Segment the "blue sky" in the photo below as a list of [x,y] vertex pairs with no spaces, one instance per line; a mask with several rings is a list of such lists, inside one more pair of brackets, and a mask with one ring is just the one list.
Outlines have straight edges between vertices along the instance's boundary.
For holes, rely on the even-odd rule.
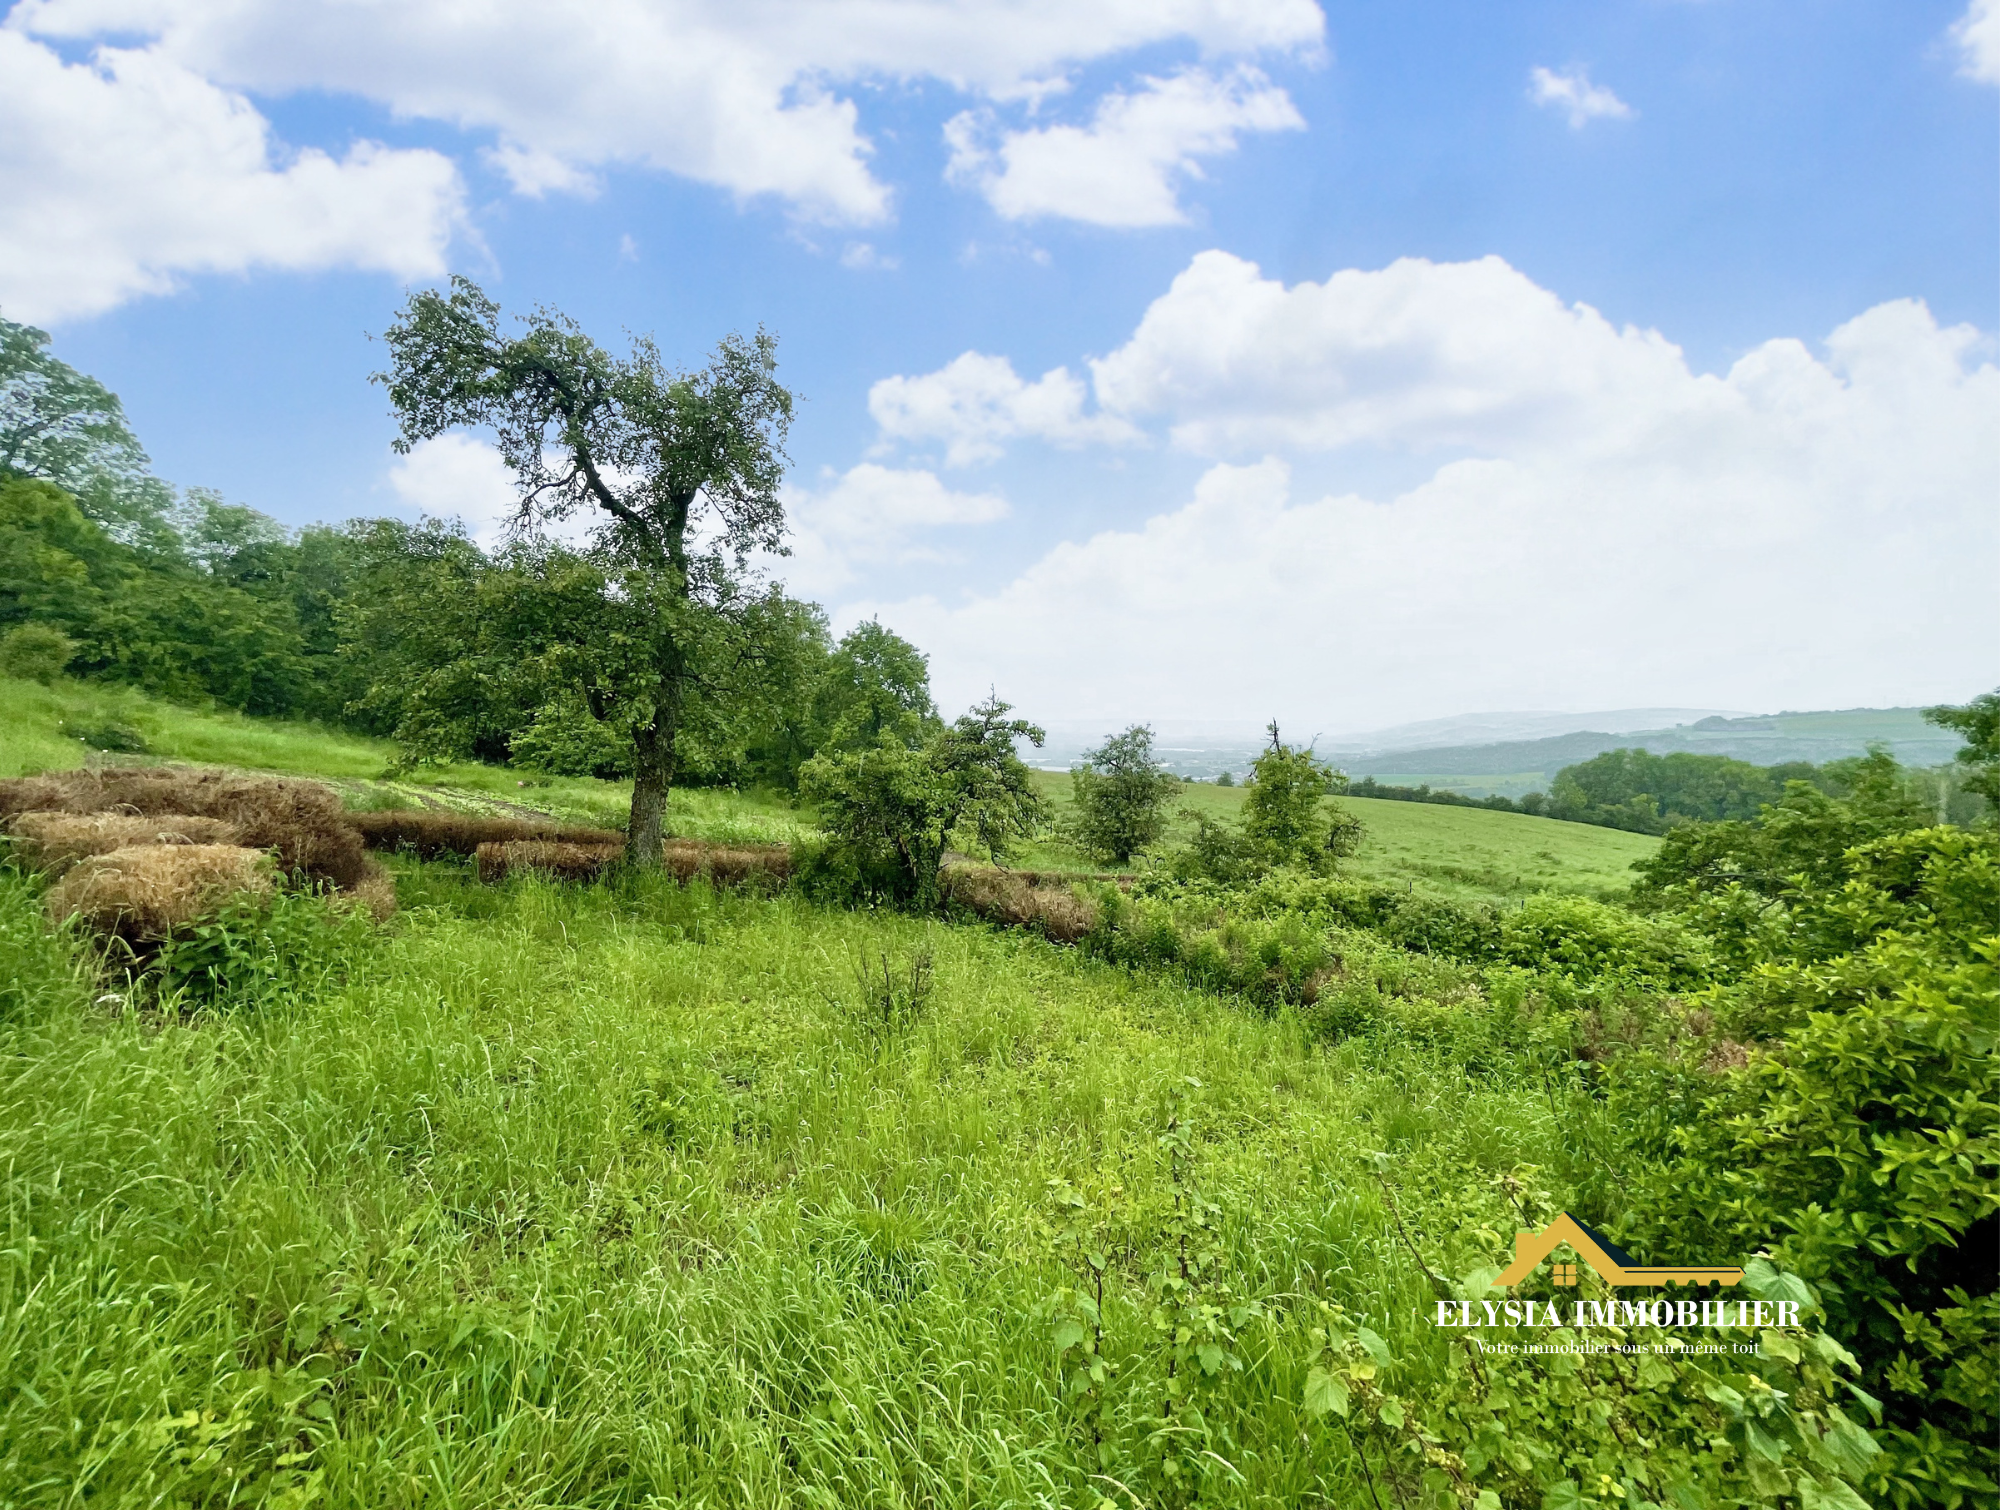
[[947,702],[993,685],[1047,719],[1249,720],[1276,711],[1334,730],[1493,707],[1816,706],[1960,698],[1995,680],[1994,503],[2000,496],[2000,16],[1991,2],[1702,0],[1317,7],[1308,0],[1029,0],[962,8],[920,0],[494,6],[473,31],[440,8],[145,0],[22,0],[0,32],[0,190],[19,210],[0,231],[0,311],[51,327],[62,355],[115,387],[166,478],[214,487],[292,523],[428,507],[490,522],[501,481],[471,443],[396,467],[371,344],[410,287],[464,271],[513,309],[551,302],[609,342],[638,329],[693,363],[724,330],[768,324],[805,405],[793,441],[800,554],[778,567],[843,621],[872,611],[931,650]]

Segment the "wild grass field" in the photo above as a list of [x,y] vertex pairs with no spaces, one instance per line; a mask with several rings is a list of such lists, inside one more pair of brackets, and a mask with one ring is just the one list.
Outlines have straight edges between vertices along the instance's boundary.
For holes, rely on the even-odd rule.
[[[1755,1362],[1625,1356],[1621,1345],[1582,1361],[1478,1353],[1438,1326],[1448,1296],[1482,1294],[1522,1229],[1623,1199],[1624,1150],[1663,1140],[1709,1050],[1701,1041],[1638,1102],[1604,1095],[1603,1054],[1705,1031],[1656,975],[1545,974],[1300,914],[1254,924],[1204,917],[1180,969],[1151,964],[1161,912],[1101,941],[1134,959],[1012,930],[626,872],[587,887],[388,855],[400,909],[386,922],[303,895],[286,902],[287,958],[205,1002],[129,983],[42,915],[43,880],[0,863],[0,1506],[567,1507],[1348,1507],[1468,1510],[1850,1505],[1857,1448],[1825,1432],[1840,1351],[1795,1328],[1764,1333]],[[358,805],[414,800],[612,816],[615,784],[510,785],[512,775],[458,766],[392,779],[371,743],[82,691],[5,688],[4,769],[85,758],[56,722],[116,714],[159,757],[223,759],[333,781]],[[1621,861],[1655,841],[1526,815],[1356,801],[1371,830],[1363,874],[1476,900],[1622,884]],[[1565,898],[1494,913],[1502,939],[1576,925],[1634,959],[1683,935],[1616,909]],[[674,826],[730,839],[796,834],[798,813],[730,793],[675,794]],[[1316,951],[1310,992],[1226,994],[1190,988],[1198,961],[1237,948],[1254,974]],[[1539,1273],[1511,1293],[1546,1302],[1611,1293],[1553,1290]],[[1795,1454],[1782,1481],[1750,1465],[1774,1444]],[[1189,798],[1223,810],[1242,793],[1198,787]]]

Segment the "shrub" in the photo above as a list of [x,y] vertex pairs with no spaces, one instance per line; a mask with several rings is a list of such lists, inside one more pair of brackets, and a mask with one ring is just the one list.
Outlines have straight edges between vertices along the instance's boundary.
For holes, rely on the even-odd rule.
[[133,945],[156,944],[226,905],[266,905],[275,890],[269,858],[255,850],[227,844],[137,845],[82,860],[50,891],[44,904],[50,919],[59,924],[73,921],[100,937],[117,937]]
[[1617,979],[1668,987],[1702,984],[1713,972],[1713,962],[1704,941],[1672,920],[1643,918],[1623,909],[1581,897],[1543,894],[1528,898],[1519,909],[1504,916],[1500,928],[1500,954],[1509,963],[1584,980]]
[[[177,930],[146,958],[138,983],[162,1004],[251,1007],[278,995],[307,991],[329,978],[338,978],[373,937],[364,909],[327,904],[333,899],[306,893],[281,893],[262,900],[239,897]],[[363,891],[374,883],[372,877],[362,883]]]
[[9,826],[16,854],[31,868],[57,878],[81,859],[136,845],[236,845],[241,837],[236,827],[224,820],[176,815],[142,817],[119,813],[28,812],[16,816]]
[[489,817],[438,810],[395,810],[344,813],[344,819],[369,850],[409,852],[426,861],[447,856],[471,857],[484,845],[523,841],[537,841],[589,846],[622,845],[624,836],[618,831],[559,823],[554,820]]
[[1166,803],[1179,786],[1179,780],[1160,766],[1152,754],[1152,729],[1136,724],[1087,753],[1071,773],[1076,814],[1073,823],[1076,838],[1085,852],[1123,864],[1137,852],[1158,842],[1168,826]]
[[64,720],[59,727],[63,734],[78,741],[93,751],[116,754],[143,754],[149,747],[144,734],[132,726],[112,719],[78,724]]
[[0,638],[0,676],[38,682],[45,685],[52,684],[75,655],[76,643],[54,626],[36,623],[19,624]]

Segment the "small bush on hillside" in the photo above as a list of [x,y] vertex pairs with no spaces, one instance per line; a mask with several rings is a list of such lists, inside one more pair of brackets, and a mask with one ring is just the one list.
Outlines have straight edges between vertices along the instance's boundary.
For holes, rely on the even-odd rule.
[[93,751],[114,754],[143,754],[149,747],[143,732],[128,724],[113,720],[99,720],[77,723],[65,720],[59,727],[63,734],[78,741]]
[[1153,757],[1151,728],[1136,724],[1088,752],[1071,773],[1076,813],[1072,824],[1076,840],[1087,853],[1121,864],[1128,863],[1134,854],[1157,843],[1167,830],[1167,803],[1181,783]]
[[76,654],[76,643],[58,629],[47,624],[27,623],[16,626],[0,637],[0,676],[51,685]]
[[1273,869],[1287,867],[1325,876],[1332,875],[1339,861],[1357,851],[1363,835],[1361,820],[1327,800],[1343,779],[1309,750],[1284,745],[1275,722],[1270,727],[1271,745],[1255,762],[1239,828],[1190,811],[1197,828],[1190,841],[1166,860],[1168,872],[1178,881],[1208,881],[1231,887],[1251,882]]
[[818,809],[828,841],[813,854],[806,885],[813,894],[832,899],[847,885],[847,900],[878,900],[932,911],[942,903],[942,871],[950,841],[972,843],[997,862],[1013,841],[1033,835],[1047,822],[1047,809],[1033,789],[1029,771],[1014,751],[1017,739],[1041,745],[1044,731],[1024,721],[1006,719],[1010,706],[991,697],[946,728],[933,732],[915,747],[891,732],[866,748],[818,754],[801,769],[801,795]]

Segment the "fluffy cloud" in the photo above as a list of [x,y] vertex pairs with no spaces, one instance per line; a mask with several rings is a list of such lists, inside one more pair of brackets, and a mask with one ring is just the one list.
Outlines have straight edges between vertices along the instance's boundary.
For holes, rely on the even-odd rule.
[[392,464],[387,480],[396,497],[407,509],[439,518],[461,520],[478,541],[487,546],[498,543],[519,509],[519,495],[510,469],[491,445],[467,433],[453,431],[419,442]]
[[944,442],[946,464],[960,467],[999,456],[1007,440],[1028,436],[1066,446],[1125,442],[1138,438],[1139,431],[1119,417],[1084,413],[1085,384],[1065,367],[1054,369],[1032,384],[1018,377],[1009,359],[968,351],[938,371],[916,377],[895,376],[878,382],[870,389],[869,408],[886,441]]
[[1201,253],[1146,312],[1129,343],[1091,365],[1098,400],[1107,411],[1133,419],[1166,418],[1177,445],[1202,454],[1228,454],[1274,447],[1316,450],[1367,441],[1413,448],[1598,444],[1671,392],[1673,402],[1695,401],[1679,351],[1656,332],[1617,329],[1586,305],[1567,306],[1496,256],[1457,265],[1404,258],[1379,271],[1344,270],[1322,282],[1286,286],[1262,276],[1256,265],[1219,250]]
[[1058,216],[1109,227],[1130,228],[1184,223],[1177,193],[1180,179],[1201,176],[1197,159],[1232,152],[1242,132],[1302,129],[1305,124],[1286,93],[1247,65],[1222,76],[1194,67],[1167,78],[1146,78],[1137,93],[1112,92],[1101,100],[1088,127],[1061,125],[995,134],[991,113],[965,113],[944,128],[951,155],[948,177],[954,182],[976,186],[1000,215],[1011,220]]
[[919,538],[941,528],[992,523],[1008,516],[1008,505],[998,494],[953,492],[930,471],[894,469],[865,462],[828,481],[822,489],[796,491],[786,500],[793,529],[791,557],[774,565],[795,592],[810,596],[850,584],[863,568],[948,559],[947,554]]
[[461,220],[462,188],[454,165],[436,152],[357,144],[339,160],[317,151],[283,154],[255,108],[168,58],[149,51],[102,48],[91,63],[66,64],[47,48],[14,31],[0,30],[0,202],[7,205],[7,234],[0,236],[0,305],[17,318],[46,322],[101,312],[133,296],[169,290],[190,273],[355,267],[416,279],[442,273],[447,245]]
[[1559,73],[1544,67],[1535,67],[1530,75],[1529,98],[1536,104],[1565,111],[1572,129],[1580,129],[1594,119],[1629,119],[1636,113],[1610,89],[1590,82],[1586,69],[1575,67]]
[[1960,52],[1960,70],[1965,76],[1984,83],[2000,85],[2000,0],[1972,0],[1966,12],[1952,28],[1951,34]]
[[304,4],[276,0],[22,0],[8,19],[19,30],[65,38],[144,37],[162,55],[225,85],[271,93],[324,90],[366,97],[398,113],[496,134],[498,162],[524,193],[584,187],[596,167],[624,163],[664,169],[744,196],[773,195],[807,218],[865,224],[887,216],[890,193],[871,173],[854,103],[834,90],[867,78],[934,79],[997,99],[1038,97],[1077,65],[1141,46],[1186,39],[1217,56],[1316,46],[1324,21],[1314,0],[1022,0],[972,6],[948,0],[502,0],[480,5],[414,5],[397,0]]
[[[1133,361],[1118,369],[1187,433],[1237,444],[1451,443],[1480,453],[1447,458],[1427,481],[1397,496],[1294,499],[1285,461],[1212,466],[1188,503],[1128,529],[1058,546],[1001,591],[957,607],[929,599],[857,605],[932,650],[944,702],[964,702],[993,684],[1037,717],[1102,719],[1283,716],[1303,731],[1359,728],[1471,706],[1833,706],[1961,697],[1993,681],[1997,622],[1990,585],[2000,566],[2000,371],[1970,328],[1941,328],[1917,301],[1884,303],[1835,330],[1819,355],[1792,338],[1766,342],[1719,375],[1696,375],[1660,335],[1615,329],[1492,262],[1442,268],[1414,262],[1299,287],[1293,318],[1251,319],[1216,367],[1173,382]],[[1256,286],[1236,263],[1210,329],[1226,330],[1230,295]],[[1279,411],[1258,420],[1250,390]]]

